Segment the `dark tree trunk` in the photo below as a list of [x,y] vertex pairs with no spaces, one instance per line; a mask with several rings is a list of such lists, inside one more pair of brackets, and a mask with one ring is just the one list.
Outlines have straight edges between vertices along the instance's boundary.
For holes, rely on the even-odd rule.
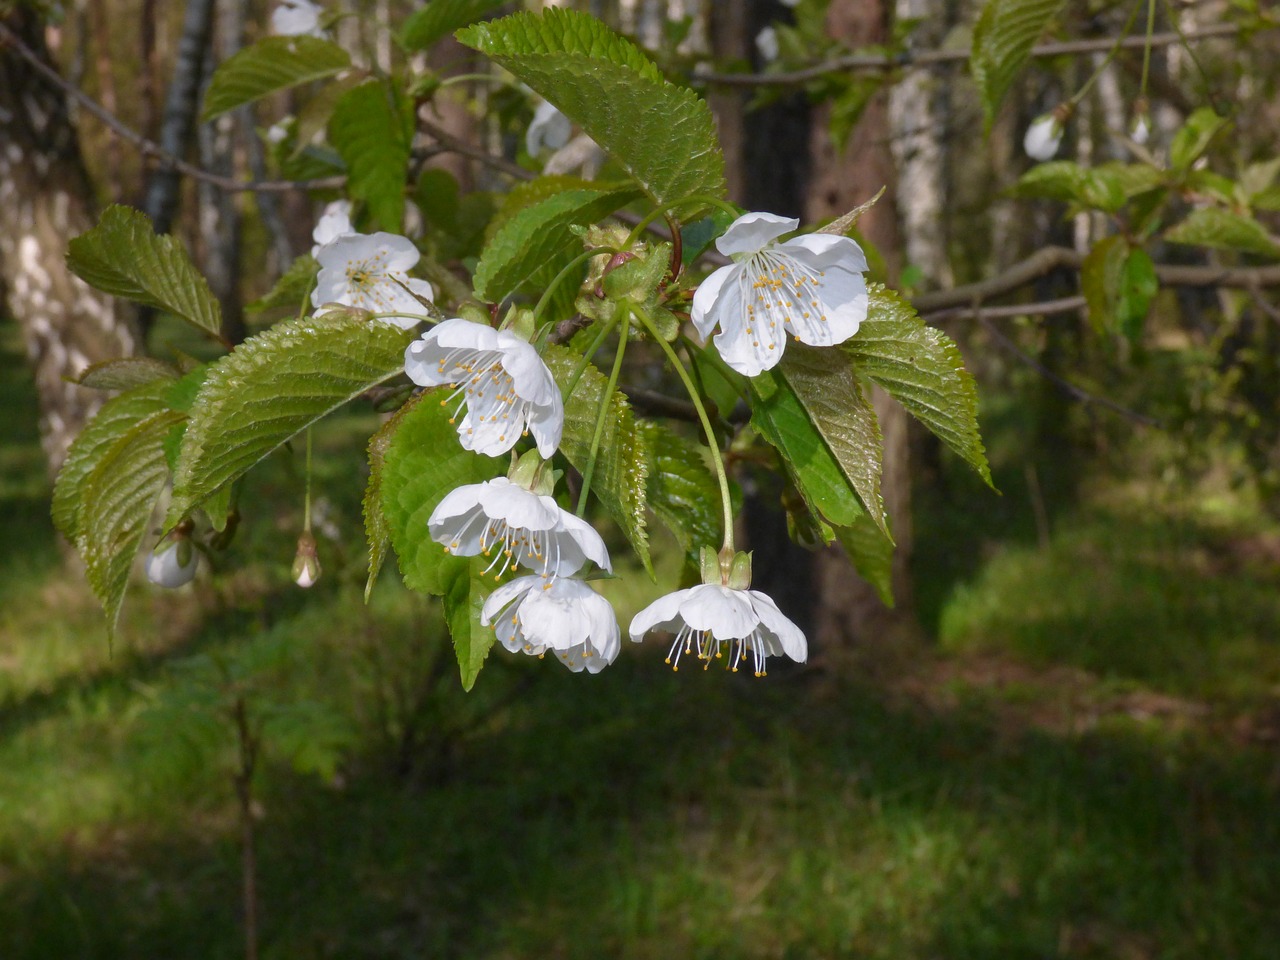
[[[907,413],[878,388],[872,396],[885,443],[882,487],[896,544],[892,582],[898,605],[892,610],[883,606],[871,586],[857,577],[843,552],[833,547],[820,552],[815,561],[815,579],[820,600],[815,614],[815,637],[819,655],[829,662],[891,658],[918,634],[911,608],[909,568],[912,539],[910,473]],[[884,185],[886,194],[859,222],[860,234],[882,254],[890,282],[894,281],[901,266],[902,237],[897,214],[897,175],[890,145],[892,132],[888,107],[888,91],[882,91],[872,98],[845,148],[833,143],[828,132],[829,106],[820,107],[813,115],[810,136],[812,167],[806,204],[806,217],[811,223],[838,216],[868,200]],[[832,0],[826,19],[830,35],[855,46],[885,41],[890,23],[892,0]]]
[[[45,81],[0,35],[0,279],[6,294],[7,310],[21,326],[28,356],[33,364],[40,408],[42,442],[52,476],[60,467],[72,438],[105,398],[101,392],[81,388],[67,381],[92,363],[136,352],[139,337],[132,321],[116,312],[111,299],[87,286],[66,268],[64,259],[68,240],[94,226],[93,197],[62,91]],[[33,12],[20,10],[0,18],[0,23],[34,53],[48,60],[41,22]]]

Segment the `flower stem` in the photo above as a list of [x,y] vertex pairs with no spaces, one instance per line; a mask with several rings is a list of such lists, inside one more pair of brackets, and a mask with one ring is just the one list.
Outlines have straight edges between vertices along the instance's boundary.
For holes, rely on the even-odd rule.
[[1147,94],[1151,47],[1150,39],[1154,32],[1156,0],[1148,0],[1148,5],[1146,29],[1147,44],[1143,47],[1143,58],[1139,96],[1145,99]]
[[533,313],[533,322],[536,330],[539,318],[545,309],[555,291],[564,280],[569,276],[572,271],[591,258],[604,253],[613,254],[619,252],[611,247],[595,247],[589,249],[574,259],[558,272],[536,304]]
[[583,472],[583,481],[576,512],[577,517],[584,517],[588,497],[597,462],[599,449],[608,415],[612,405],[612,398],[615,392],[629,336],[631,321],[631,308],[625,300],[620,306],[622,317],[619,341],[610,375],[599,408],[587,462]]
[[312,430],[309,426],[306,431],[305,489],[304,500],[304,531],[309,532],[311,528],[311,496],[312,462],[313,445],[312,440]]
[[1140,7],[1140,3],[1134,5],[1127,20],[1119,33],[1115,42],[1093,73],[1073,96],[1068,101],[1073,108],[1082,101],[1094,84],[1115,58],[1121,49],[1124,38],[1128,36],[1136,19]]
[[601,328],[595,339],[584,353],[573,373],[566,384],[562,388],[562,395],[567,396],[572,394],[591,359],[598,350],[606,337],[612,329],[616,320],[610,320],[601,324]]
[[724,535],[722,545],[723,550],[734,552],[733,511],[727,474],[722,454],[701,398],[687,371],[672,347],[659,333],[643,312],[637,312],[637,318],[664,352],[683,384],[697,413],[712,453],[712,460],[718,483],[722,505]]

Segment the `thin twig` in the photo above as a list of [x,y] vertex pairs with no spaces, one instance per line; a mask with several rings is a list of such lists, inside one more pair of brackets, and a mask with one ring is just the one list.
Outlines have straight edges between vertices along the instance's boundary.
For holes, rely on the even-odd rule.
[[[970,60],[971,52],[967,50],[931,50],[914,53],[907,51],[892,56],[858,53],[851,53],[794,71],[771,73],[698,73],[692,78],[695,82],[729,86],[795,86],[838,72],[879,72],[898,69],[920,69]],[[1151,36],[1137,35],[1124,38],[1118,43],[1121,48],[1161,47],[1192,40],[1232,36],[1240,31],[1235,24],[1216,24],[1181,34],[1174,32],[1157,33]],[[1109,50],[1117,44],[1114,38],[1044,43],[1033,48],[1030,57],[1039,59],[1068,55],[1079,55]]]
[[133,145],[145,157],[151,158],[161,167],[173,170],[228,191],[277,192],[331,188],[341,186],[346,178],[341,176],[301,181],[246,181],[215,174],[170,153],[151,140],[129,127],[78,88],[65,80],[58,72],[47,65],[7,26],[0,22],[0,48],[11,48],[29,64],[39,75],[62,91],[119,137]]
[[984,306],[973,304],[963,307],[950,308],[923,315],[923,319],[930,324],[937,325],[953,319],[973,318],[997,319],[1021,316],[1045,316],[1076,311],[1087,305],[1084,296],[1072,296],[1053,300],[995,306]]
[[1146,426],[1160,426],[1161,422],[1154,418],[1130,409],[1108,399],[1090,393],[1061,377],[1032,356],[1024,351],[1011,339],[1002,332],[995,323],[980,313],[978,317],[979,322],[996,342],[1069,396],[1086,406],[1095,405],[1116,413],[1133,422]]

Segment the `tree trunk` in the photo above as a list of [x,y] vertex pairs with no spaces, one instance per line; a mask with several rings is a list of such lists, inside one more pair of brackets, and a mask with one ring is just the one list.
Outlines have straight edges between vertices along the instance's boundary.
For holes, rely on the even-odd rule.
[[[869,585],[857,577],[843,552],[834,547],[823,550],[815,559],[815,580],[819,595],[814,636],[820,657],[837,668],[854,659],[863,665],[892,658],[917,636],[918,628],[911,612],[909,568],[912,541],[908,425],[906,412],[877,388],[872,397],[884,439],[883,493],[897,546],[894,559],[893,582],[897,607],[886,609]],[[866,201],[884,185],[887,193],[858,223],[862,236],[882,254],[890,282],[895,280],[901,266],[902,237],[897,214],[897,173],[890,145],[892,131],[886,90],[872,97],[844,150],[832,142],[828,131],[829,105],[814,111],[810,137],[812,165],[805,214],[810,223],[838,216]],[[826,20],[830,35],[855,47],[886,40],[892,0],[832,0]]]
[[[90,364],[136,352],[139,343],[135,324],[115,311],[111,298],[90,288],[67,269],[64,259],[68,240],[94,226],[92,195],[63,93],[37,74],[28,62],[0,38],[0,187],[0,275],[9,312],[21,326],[28,355],[33,365],[40,408],[42,441],[51,475],[56,473],[75,434],[100,405],[105,395],[67,382]],[[0,23],[35,54],[48,61],[41,22],[31,10],[20,10],[0,18]]]

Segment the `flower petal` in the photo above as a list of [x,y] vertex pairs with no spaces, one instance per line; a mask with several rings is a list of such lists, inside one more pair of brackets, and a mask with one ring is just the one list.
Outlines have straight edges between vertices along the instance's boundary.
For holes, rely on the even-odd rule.
[[785,655],[797,662],[805,662],[807,658],[807,640],[799,627],[782,613],[771,598],[760,591],[748,590],[755,613],[764,627],[777,638]]
[[[698,287],[693,298],[690,315],[692,323],[704,339],[708,337],[723,314],[736,315],[728,306],[719,304],[723,285],[732,279],[735,273],[740,269],[738,265],[728,265],[718,269],[708,276]],[[731,293],[736,288],[735,284],[730,284]]]
[[680,604],[680,613],[685,622],[695,631],[708,631],[716,640],[727,640],[747,637],[756,629],[760,622],[746,591],[735,590],[716,584],[704,584],[690,589],[689,596]]
[[869,269],[865,254],[860,245],[850,237],[825,234],[807,234],[795,238],[777,247],[778,252],[795,256],[798,248],[819,258],[818,263],[820,267],[837,264],[847,270],[865,272]]
[[765,212],[754,212],[743,215],[733,222],[716,242],[717,250],[726,256],[754,253],[762,249],[771,241],[798,228],[799,220],[795,218],[788,218]]
[[650,630],[669,631],[674,627],[678,628],[683,623],[680,613],[680,606],[695,588],[688,588],[663,595],[636,614],[630,624],[628,632],[634,642],[640,642]]

